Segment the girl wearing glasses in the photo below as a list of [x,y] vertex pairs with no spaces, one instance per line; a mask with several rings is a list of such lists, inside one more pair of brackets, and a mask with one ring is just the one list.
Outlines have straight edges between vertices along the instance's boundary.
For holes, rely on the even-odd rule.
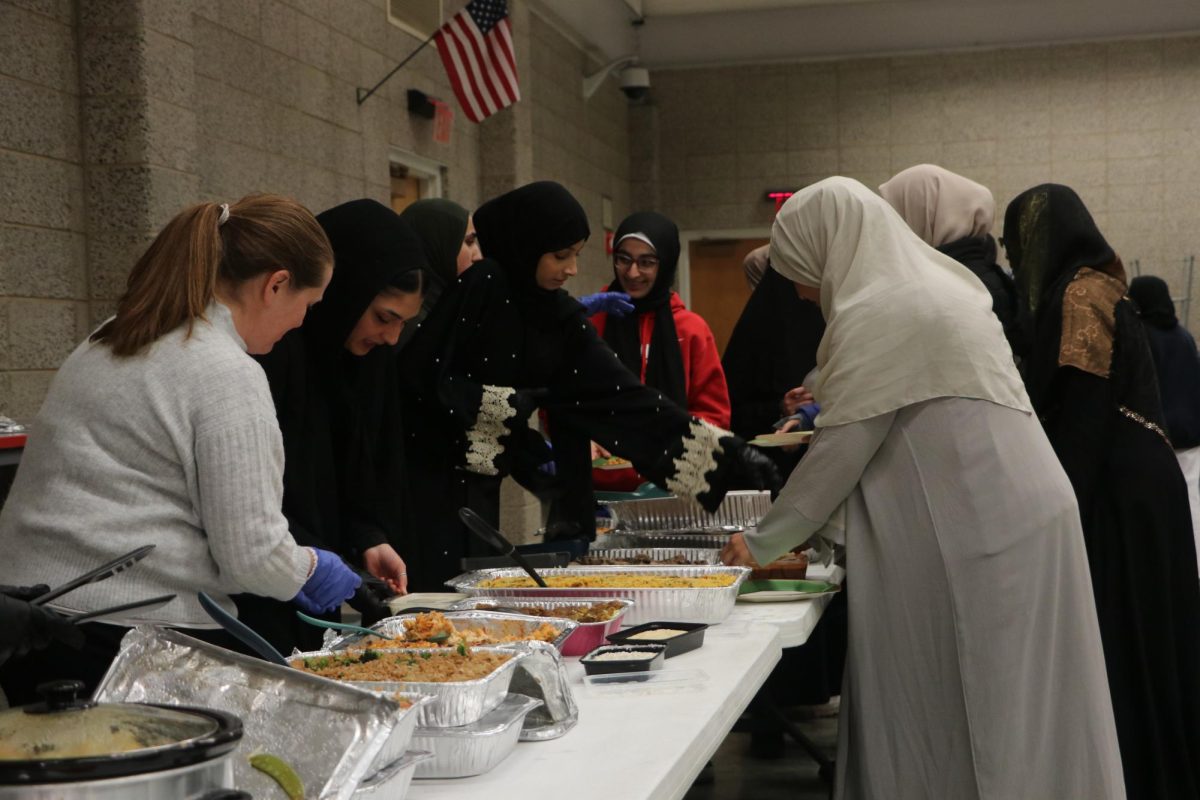
[[[638,212],[627,217],[619,226],[614,237],[614,281],[603,291],[627,293],[632,301],[633,312],[624,317],[602,311],[591,317],[593,325],[626,367],[644,383],[693,415],[724,429],[730,427],[731,411],[729,393],[714,336],[704,319],[687,309],[672,287],[676,274],[680,249],[677,225],[663,215],[653,212]],[[595,488],[610,491],[630,491],[644,480],[634,469],[596,469],[593,476]],[[607,457],[609,453],[597,445],[592,457]]]

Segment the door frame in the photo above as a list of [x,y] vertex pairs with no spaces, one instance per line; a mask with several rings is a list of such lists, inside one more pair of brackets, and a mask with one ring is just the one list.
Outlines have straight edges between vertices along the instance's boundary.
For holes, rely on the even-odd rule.
[[705,229],[684,231],[680,233],[680,241],[681,249],[678,267],[678,292],[685,305],[691,309],[690,244],[695,241],[748,239],[755,238],[770,238],[771,226],[767,227],[727,229]]
[[442,163],[401,149],[394,146],[389,149],[389,165],[394,163],[402,165],[408,169],[409,173],[421,181],[422,197],[439,198],[443,196],[443,173],[446,169],[446,165]]

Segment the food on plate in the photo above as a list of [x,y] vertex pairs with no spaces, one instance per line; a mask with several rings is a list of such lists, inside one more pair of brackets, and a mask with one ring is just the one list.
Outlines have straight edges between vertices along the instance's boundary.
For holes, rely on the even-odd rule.
[[351,650],[324,656],[295,658],[290,660],[291,667],[336,680],[378,682],[456,682],[482,679],[512,658],[512,654],[471,651],[460,643],[456,649],[437,651],[403,651]]
[[579,558],[578,563],[582,565],[703,565],[708,563],[701,559],[690,559],[681,554],[665,558],[654,559],[647,553],[640,553],[635,555],[623,557],[585,556]]
[[[513,606],[512,609],[527,615],[570,619],[583,624],[603,622],[610,620],[624,608],[624,604],[613,601],[601,601],[583,605],[552,606],[548,607],[534,606]],[[500,606],[488,604],[480,604],[477,609],[484,610],[508,609],[510,606]]]
[[750,580],[779,579],[801,580],[805,578],[808,565],[808,559],[804,552],[798,553],[789,553],[767,565],[754,568],[750,576]]
[[667,628],[660,628],[642,631],[626,637],[631,640],[647,640],[660,641],[670,639],[687,633],[687,631]]
[[[712,588],[730,586],[736,581],[736,575],[729,573],[721,573],[689,577],[666,575],[649,575],[634,573],[615,572],[606,574],[568,575],[543,575],[546,585],[551,588]],[[478,588],[533,588],[537,585],[531,578],[523,576],[488,578],[478,584]]]
[[626,459],[609,455],[611,456],[595,458],[592,462],[593,468],[604,469],[615,469],[631,467],[632,462]]

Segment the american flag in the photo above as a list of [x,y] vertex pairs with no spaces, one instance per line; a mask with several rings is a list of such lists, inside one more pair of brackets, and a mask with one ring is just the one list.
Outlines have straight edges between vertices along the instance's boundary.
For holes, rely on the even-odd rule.
[[520,99],[513,44],[509,22],[506,0],[471,0],[466,7],[442,26],[435,37],[437,47],[455,93],[468,119],[477,123]]

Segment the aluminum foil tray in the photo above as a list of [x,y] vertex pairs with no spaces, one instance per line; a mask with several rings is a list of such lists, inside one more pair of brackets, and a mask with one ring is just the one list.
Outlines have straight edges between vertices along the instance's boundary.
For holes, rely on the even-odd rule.
[[535,708],[525,717],[520,736],[520,741],[544,741],[561,737],[577,724],[579,711],[570,687],[570,680],[561,653],[551,645],[537,640],[503,645],[501,647],[527,652],[528,656],[518,665],[510,686],[511,693],[525,695],[541,701],[542,705]]
[[[564,644],[561,651],[563,656],[577,656],[582,655],[605,643],[607,635],[620,629],[629,610],[635,605],[632,600],[617,600],[625,607],[607,621],[590,623],[577,623],[577,628]],[[481,605],[494,605],[505,607],[533,606],[543,608],[558,608],[586,603],[589,599],[598,600],[611,600],[615,598],[605,598],[549,599],[541,597],[518,597],[506,595],[467,598],[454,603],[452,609],[473,609]]]
[[[720,548],[676,547],[618,547],[612,548],[590,550],[587,556],[603,559],[625,559],[644,557],[652,561],[663,561],[674,558],[680,558],[695,563],[691,565],[721,565]],[[630,564],[614,566],[636,566]],[[688,566],[686,563],[678,566]]]
[[427,751],[413,750],[405,753],[401,758],[364,780],[358,787],[353,796],[354,800],[363,800],[367,798],[375,798],[379,800],[404,800],[419,765],[433,758],[434,754]]
[[280,754],[295,769],[307,787],[317,787],[310,796],[322,800],[349,800],[362,779],[376,771],[373,763],[386,746],[403,713],[394,702],[357,689],[205,643],[174,630],[154,627],[137,627],[124,637],[119,653],[95,692],[94,699],[106,702],[143,702],[210,707],[238,715],[244,726],[243,742],[232,760],[236,785],[257,797],[271,797],[280,790],[271,778],[250,766],[246,755],[258,751]]
[[[465,725],[475,721],[497,706],[506,695],[516,666],[527,654],[493,647],[479,647],[472,650],[479,652],[502,652],[513,656],[489,675],[477,680],[453,682],[359,682],[349,681],[341,682],[315,676],[326,683],[343,684],[378,693],[407,692],[431,696],[433,701],[418,708],[417,726],[442,727]],[[293,654],[289,659],[335,655],[338,651],[323,650]],[[416,654],[427,652],[436,653],[437,649],[419,649],[391,650],[380,648],[379,653],[393,653],[400,652]]]
[[727,544],[733,534],[700,530],[620,531],[607,534],[600,540],[603,549],[647,549],[651,548],[719,550]]
[[500,596],[549,598],[620,598],[633,600],[635,604],[621,622],[630,626],[652,621],[704,622],[711,625],[721,623],[733,610],[739,588],[751,571],[745,567],[706,566],[597,566],[560,568],[539,571],[545,577],[560,575],[604,575],[616,572],[683,577],[695,577],[714,574],[731,574],[735,579],[729,586],[710,588],[539,588],[481,588],[477,585],[491,578],[524,577],[525,573],[519,568],[481,570],[461,575],[449,582],[456,591],[482,598]]
[[418,728],[414,736],[414,746],[434,752],[434,759],[418,764],[416,778],[459,778],[483,774],[494,768],[510,754],[518,742],[524,718],[542,702],[519,694],[509,694],[504,701],[487,715],[471,725],[449,728]]
[[[443,612],[454,626],[460,630],[466,628],[481,629],[498,639],[513,636],[526,637],[545,622],[558,630],[558,635],[549,643],[561,650],[562,646],[579,625],[575,621],[559,618],[550,618],[473,610]],[[403,636],[405,631],[404,621],[417,617],[416,613],[406,613],[386,618],[370,628],[382,636],[393,637]],[[364,635],[354,634],[334,639],[326,648],[335,650],[358,646]]]
[[371,771],[376,772],[387,768],[403,758],[409,747],[413,733],[419,721],[423,707],[434,702],[434,698],[428,695],[402,691],[385,691],[369,688],[365,690],[375,695],[396,699],[403,697],[412,703],[411,707],[402,710],[390,736],[372,764]]
[[668,497],[637,500],[615,501],[605,504],[616,522],[618,528],[641,530],[653,529],[712,528],[728,525],[746,527],[755,527],[770,508],[771,502],[769,491],[729,491],[716,511],[710,514],[689,498]]

